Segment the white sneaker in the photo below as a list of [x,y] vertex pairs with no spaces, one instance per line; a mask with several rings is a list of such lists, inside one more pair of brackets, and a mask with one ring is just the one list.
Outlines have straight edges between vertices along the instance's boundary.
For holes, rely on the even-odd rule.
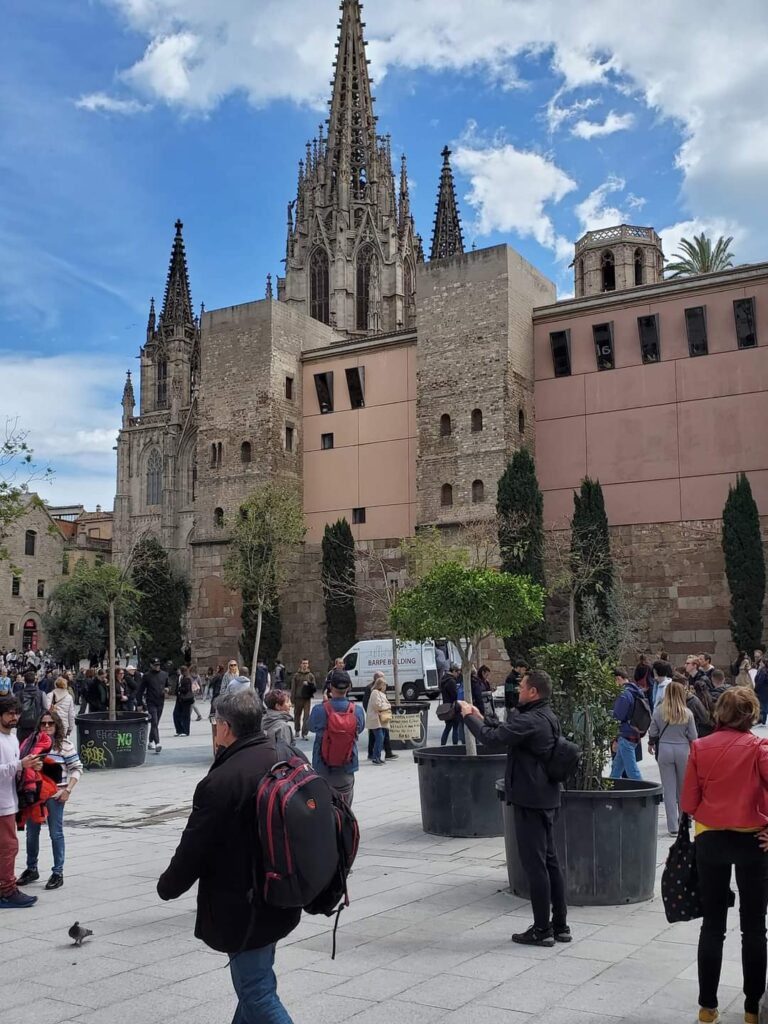
[[155,750],[155,743],[154,741],[150,741],[148,745],[148,749],[151,750]]

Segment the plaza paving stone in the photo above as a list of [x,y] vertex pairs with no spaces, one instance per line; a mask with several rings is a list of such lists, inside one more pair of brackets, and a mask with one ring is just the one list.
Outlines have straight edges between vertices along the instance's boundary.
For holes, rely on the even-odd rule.
[[[409,754],[380,769],[363,762],[356,784],[355,807],[362,829],[362,846],[350,883],[352,906],[341,915],[337,960],[331,960],[330,922],[308,916],[277,951],[278,988],[296,1024],[404,1024],[411,1021],[421,1024],[609,1024],[695,1020],[697,924],[668,925],[658,893],[650,903],[616,908],[572,908],[573,943],[548,950],[512,945],[509,934],[531,924],[529,904],[508,894],[503,840],[444,839],[425,835],[421,829],[416,768]],[[163,752],[141,768],[104,774],[87,773],[67,809],[67,862],[64,888],[49,894],[42,889],[50,864],[49,844],[41,841],[41,882],[27,889],[41,897],[34,909],[3,913],[0,946],[3,968],[1,1020],[13,1024],[106,1024],[147,1020],[173,1024],[217,1024],[231,1020],[235,1005],[225,956],[211,952],[193,938],[195,892],[166,905],[157,898],[154,885],[174,850],[191,805],[193,790],[211,762],[208,722],[194,723],[191,739],[174,739],[168,706],[162,730]],[[740,956],[736,911],[731,911],[720,998],[726,1024],[741,1021]],[[94,937],[75,950],[65,933],[75,918],[93,929]],[[670,842],[659,818],[658,877]],[[645,758],[643,776],[658,779],[655,761]],[[17,871],[24,868],[22,848]]]

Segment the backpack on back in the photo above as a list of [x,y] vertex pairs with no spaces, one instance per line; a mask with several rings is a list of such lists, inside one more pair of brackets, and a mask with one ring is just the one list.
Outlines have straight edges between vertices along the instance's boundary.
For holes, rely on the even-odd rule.
[[276,765],[263,777],[257,792],[256,803],[258,831],[264,869],[262,896],[268,905],[284,908],[302,908],[311,914],[336,915],[333,954],[335,958],[335,935],[341,910],[348,905],[347,878],[359,846],[359,827],[351,810],[309,764],[299,758],[293,757]]
[[17,726],[23,730],[29,730],[34,728],[40,715],[42,708],[42,701],[40,693],[39,689],[31,690],[25,688],[21,690],[18,696],[21,707],[20,717]]
[[629,721],[630,726],[638,733],[641,738],[646,735],[650,727],[652,716],[649,704],[646,698],[642,695],[634,694],[634,702]]
[[350,702],[346,710],[342,712],[336,711],[328,700],[325,705],[327,724],[323,734],[321,748],[321,756],[323,761],[328,767],[343,768],[352,762],[357,741],[357,719],[354,705]]

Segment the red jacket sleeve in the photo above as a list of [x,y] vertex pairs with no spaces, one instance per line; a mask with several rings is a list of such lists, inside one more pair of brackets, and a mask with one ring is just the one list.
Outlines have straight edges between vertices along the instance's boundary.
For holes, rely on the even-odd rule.
[[698,741],[692,744],[681,794],[680,806],[683,812],[694,817],[700,805],[702,797],[702,790],[698,771],[697,756]]

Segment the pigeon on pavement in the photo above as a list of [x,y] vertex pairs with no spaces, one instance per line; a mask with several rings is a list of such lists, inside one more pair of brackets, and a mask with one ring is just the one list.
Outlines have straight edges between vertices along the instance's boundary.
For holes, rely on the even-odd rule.
[[79,922],[76,921],[70,928],[68,931],[68,936],[74,940],[74,945],[78,947],[82,945],[83,940],[93,935],[92,930],[80,926]]

